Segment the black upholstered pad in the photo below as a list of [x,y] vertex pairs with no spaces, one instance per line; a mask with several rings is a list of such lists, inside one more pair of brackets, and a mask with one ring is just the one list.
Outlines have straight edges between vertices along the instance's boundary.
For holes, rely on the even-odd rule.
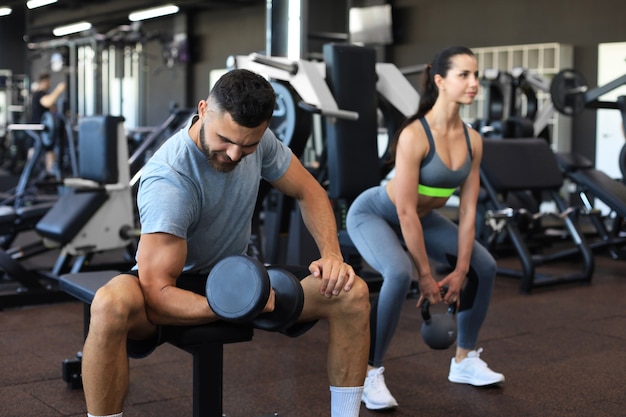
[[592,161],[585,157],[579,154],[575,153],[566,153],[560,152],[556,154],[557,160],[562,170],[565,172],[575,171],[581,169],[587,169],[594,168]]
[[[163,341],[168,342],[182,349],[187,350],[209,343],[232,343],[252,340],[254,329],[249,325],[238,325],[219,321],[204,325],[192,326],[164,326],[162,330]],[[92,271],[61,275],[59,279],[59,288],[84,303],[91,304],[97,290],[118,274],[120,271],[110,270]]]
[[209,343],[232,343],[248,341],[252,340],[254,330],[252,326],[225,322],[221,321],[217,321],[203,325],[189,326],[163,326],[163,340],[175,346],[184,350],[190,350]]
[[66,274],[59,277],[59,285],[60,289],[71,295],[84,303],[90,304],[92,301],[96,291],[119,273],[119,271],[111,270],[105,270],[101,271],[94,271]]
[[119,174],[117,157],[118,125],[124,119],[119,117],[107,115],[97,115],[81,118],[78,128],[79,147],[80,151],[78,155],[79,159],[79,177],[85,179],[91,180],[103,184],[112,184],[117,183]]
[[570,169],[567,173],[567,176],[586,192],[599,199],[614,211],[618,216],[626,218],[626,184],[618,180],[612,178],[602,171],[592,168]]
[[74,189],[70,189],[68,193],[63,195],[57,202],[43,217],[37,224],[35,228],[38,233],[42,236],[53,240],[58,243],[65,244],[71,241],[74,237],[102,205],[108,198],[108,193],[103,189],[83,191],[78,191]]
[[522,190],[555,190],[560,188],[563,182],[563,176],[560,170],[554,153],[547,142],[543,139],[530,138],[512,139],[485,139],[483,141],[483,155],[481,163],[481,169],[484,175],[494,189],[499,192]]

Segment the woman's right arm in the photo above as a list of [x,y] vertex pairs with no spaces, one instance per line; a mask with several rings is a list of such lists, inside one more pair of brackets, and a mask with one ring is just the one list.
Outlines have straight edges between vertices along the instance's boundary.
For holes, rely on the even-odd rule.
[[432,275],[423,237],[423,231],[417,208],[419,203],[418,198],[419,171],[421,162],[428,150],[425,132],[419,123],[413,123],[405,128],[400,135],[396,151],[395,175],[393,182],[393,197],[400,222],[403,237],[408,250],[417,268],[419,277],[418,281],[421,295],[418,301],[418,308],[422,303],[425,297],[433,304],[441,301],[441,295],[437,283]]

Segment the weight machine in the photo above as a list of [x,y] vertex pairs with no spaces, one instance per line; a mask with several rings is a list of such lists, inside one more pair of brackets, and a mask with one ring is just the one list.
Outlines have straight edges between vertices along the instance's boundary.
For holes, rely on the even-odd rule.
[[[340,239],[347,253],[353,252],[343,222],[348,205],[361,191],[380,182],[389,171],[385,163],[387,151],[379,153],[379,109],[383,115],[390,138],[406,115],[413,114],[417,109],[419,95],[399,69],[392,64],[376,62],[371,49],[357,46],[327,44],[324,49],[324,62],[261,56],[257,54],[229,57],[228,68],[246,68],[268,77],[278,93],[277,109],[273,121],[279,128],[276,135],[291,147],[294,140],[302,145],[308,141],[312,125],[318,130],[312,141],[321,152],[316,152],[318,165],[312,169],[319,182],[325,186],[335,206]],[[270,192],[266,200],[263,235],[265,242],[263,250],[265,261],[271,263],[278,261],[278,242],[285,225],[281,219],[284,212],[291,212],[287,250],[287,262],[305,264],[313,260],[316,247],[306,232],[297,212],[292,210],[292,206],[284,207],[281,194]],[[316,116],[322,116],[324,123],[323,129],[311,120]],[[412,73],[422,71],[424,66],[407,69]],[[284,133],[300,132],[292,138]],[[307,126],[300,130],[299,125]]]
[[[599,238],[591,243],[592,248],[598,250],[608,250],[609,255],[614,259],[622,259],[626,257],[623,250],[626,240],[621,234],[626,213],[626,186],[623,181],[619,181],[611,178],[601,170],[594,167],[592,162],[580,155],[573,153],[556,153],[564,176],[576,186],[576,191],[587,215],[590,219]],[[593,88],[589,88],[583,76],[572,69],[565,69],[555,76],[550,89],[555,108],[560,112],[569,116],[575,116],[587,109],[616,109],[621,113],[622,127],[626,130],[626,96],[619,96],[615,102],[602,101],[598,99],[605,94],[621,86],[626,84],[626,74],[619,77],[604,85]],[[612,211],[604,218],[599,210],[594,208],[594,200],[600,201]],[[619,156],[625,152],[625,144]]]
[[[126,231],[135,229],[134,206],[130,184],[127,141],[123,126],[123,118],[108,116],[82,117],[78,124],[80,153],[78,162],[80,177],[64,178],[63,185],[66,190],[35,224],[34,229],[42,239],[32,244],[33,250],[61,250],[51,271],[29,270],[20,263],[25,255],[14,250],[0,250],[0,269],[4,273],[3,282],[6,291],[0,291],[0,309],[28,304],[47,303],[70,298],[58,288],[58,277],[64,273],[72,273],[87,269],[108,269],[110,265],[92,266],[91,261],[96,254],[117,249],[126,249],[137,238]],[[44,129],[43,125],[30,125],[30,131]],[[130,266],[130,261],[126,259],[115,265]]]
[[535,137],[543,135],[554,112],[550,100],[545,100],[541,103],[535,91],[537,89],[548,91],[550,85],[549,80],[525,68],[519,67],[509,72],[502,71],[491,68],[485,70],[481,82],[482,88],[486,91],[483,112],[485,117],[474,122],[473,127],[485,137],[494,138]]
[[[498,267],[498,273],[520,278],[520,293],[530,293],[534,288],[565,283],[590,283],[595,266],[593,254],[578,224],[578,210],[568,206],[559,194],[564,181],[555,156],[546,140],[535,138],[515,138],[506,140],[496,139],[485,139],[483,143],[483,158],[481,162],[481,184],[486,193],[486,203],[489,208],[486,213],[486,220],[491,226],[493,234],[486,246],[493,251],[491,245],[500,234],[505,232],[519,258],[521,265],[520,269]],[[545,241],[541,248],[531,248],[527,238],[519,226],[519,219],[527,216],[533,221],[540,221],[547,217],[555,217],[564,224],[567,231],[555,237],[552,242]],[[507,194],[512,192],[526,192],[532,194],[547,194],[559,211],[555,213],[510,208],[507,204]],[[574,257],[581,263],[579,270],[556,274],[543,267],[558,261],[565,261]],[[554,247],[549,248],[549,243],[555,243]],[[567,244],[566,248],[560,247]]]
[[14,171],[17,165],[15,158],[16,151],[14,142],[10,136],[9,125],[23,122],[25,107],[25,75],[13,74],[12,71],[11,70],[0,70],[0,164],[4,166],[10,171]]
[[[577,221],[584,216],[588,218],[595,230],[594,237],[587,233],[585,246],[594,251],[606,250],[613,259],[624,259],[623,247],[626,243],[626,239],[621,233],[623,221],[626,215],[626,186],[621,182],[611,178],[600,170],[593,167],[593,163],[580,155],[574,153],[556,152],[555,157],[562,176],[576,187],[576,192],[580,198],[581,205],[572,211]],[[549,237],[538,235],[537,230],[545,231],[541,226],[541,222],[547,213],[538,214],[542,196],[546,196],[545,189],[541,192],[525,190],[521,199],[521,184],[526,184],[533,177],[527,173],[527,179],[509,187],[501,186],[498,190],[499,194],[509,199],[494,204],[495,197],[490,197],[491,208],[496,207],[495,212],[487,207],[487,229],[491,229],[492,233],[486,240],[485,244],[492,247],[497,238],[502,242],[502,232],[512,233],[509,237],[526,267],[525,292],[533,286],[533,270],[541,258],[530,254],[533,242],[550,246]],[[616,102],[599,101],[599,97],[626,83],[626,74],[598,88],[589,88],[581,75],[570,69],[562,70],[550,83],[541,77],[527,78],[532,85],[545,91],[550,91],[551,102],[544,106],[546,117],[537,118],[536,122],[546,120],[551,112],[557,111],[568,116],[575,116],[587,108],[601,108],[616,109],[621,112],[623,122],[626,123],[626,96],[620,96]],[[551,213],[556,220],[567,229],[561,234],[575,240],[583,236],[579,230],[573,230],[568,219],[572,214],[560,216]],[[563,258],[584,252],[582,257],[590,270],[591,265],[587,259],[587,248],[573,248],[560,252],[559,256]],[[612,214],[604,218],[593,204],[594,199],[601,201],[611,209]],[[538,156],[532,156],[527,153],[520,153],[519,158],[523,155],[528,155],[524,163],[532,160],[534,166],[543,168],[544,162],[537,162]],[[508,174],[498,171],[492,177],[491,182],[503,183]],[[501,166],[508,165],[506,170],[515,170],[512,162],[500,162]],[[488,191],[489,179],[484,177],[483,185]],[[564,203],[558,203],[557,207],[564,213]],[[487,152],[485,165],[489,163],[489,156]],[[497,146],[486,142],[487,147]],[[519,77],[524,77],[528,74],[521,73]],[[517,199],[510,199],[513,194]],[[516,206],[520,202],[524,203]]]
[[[255,53],[245,56],[230,56],[227,63],[228,69],[245,68],[268,77],[279,93],[277,111],[272,121],[280,139],[291,148],[296,156],[301,157],[298,151],[303,149],[310,136],[313,114],[329,118],[335,122],[338,117],[356,121],[359,116],[356,112],[340,110],[323,76],[325,71],[323,63],[304,60],[293,61],[282,57],[266,57]],[[290,241],[286,246],[286,262],[297,264],[306,264],[313,260],[316,249],[311,237],[306,232],[292,201],[281,194],[272,190],[268,184],[262,184],[254,224],[253,239],[260,243],[252,245],[253,254],[268,263],[277,263],[281,261],[281,235],[287,228]],[[263,212],[263,234],[260,230],[260,209]],[[325,169],[325,165],[316,169],[318,178]],[[264,201],[266,206],[263,211]]]
[[[23,124],[15,123],[8,125],[8,130],[12,137],[19,133],[23,134],[33,139],[33,151],[22,169],[16,187],[1,194],[3,198],[0,202],[2,213],[0,220],[0,248],[7,250],[19,233],[33,228],[35,223],[39,220],[58,198],[57,193],[51,194],[42,194],[39,189],[38,169],[45,152],[44,146],[48,146],[53,143],[57,143],[58,153],[63,156],[68,154],[71,165],[71,176],[76,176],[78,171],[76,156],[75,142],[72,130],[65,121],[64,117],[56,113],[45,112],[40,124]],[[63,170],[59,168],[56,181],[61,180]],[[59,159],[58,164],[64,164]]]

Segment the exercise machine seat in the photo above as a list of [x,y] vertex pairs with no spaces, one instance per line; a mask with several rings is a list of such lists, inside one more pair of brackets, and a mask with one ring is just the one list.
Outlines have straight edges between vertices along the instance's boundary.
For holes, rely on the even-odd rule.
[[587,193],[597,198],[603,202],[620,217],[626,218],[626,185],[621,181],[611,178],[604,172],[594,168],[593,163],[588,159],[583,156],[573,153],[557,153],[557,157],[559,164],[565,175],[579,186],[583,192]]
[[[575,282],[590,283],[595,266],[592,252],[579,227],[576,212],[569,207],[559,194],[564,181],[564,177],[560,168],[555,154],[544,139],[530,138],[484,139],[480,173],[481,185],[484,189],[488,198],[485,204],[500,212],[509,209],[504,199],[508,192],[527,192],[549,196],[555,204],[571,242],[571,247],[563,250],[544,254],[531,253],[523,235],[517,227],[514,216],[504,222],[505,230],[520,259],[521,270],[498,267],[498,273],[520,277],[520,292],[529,293],[534,287]],[[537,272],[537,267],[553,261],[575,256],[582,260],[582,267],[578,271],[557,275]],[[531,211],[533,216],[544,214]]]
[[481,169],[485,177],[489,179],[490,184],[497,192],[534,190],[557,190],[563,185],[563,176],[556,162],[556,157],[544,139],[527,139],[485,139]]
[[124,248],[131,243],[131,239],[120,232],[125,228],[134,228],[134,207],[130,183],[128,159],[128,147],[123,125],[123,118],[109,115],[96,115],[80,118],[78,127],[79,155],[77,177],[64,179],[65,191],[57,202],[36,225],[35,230],[45,239],[63,249],[54,272],[60,275],[71,257],[77,257],[71,272],[78,272],[86,260],[96,253],[116,249]]
[[90,190],[83,190],[69,189],[39,221],[36,226],[36,231],[43,237],[51,239],[53,241],[64,245],[71,241],[87,222],[108,198],[108,194],[104,189]]
[[[167,342],[193,355],[193,417],[203,417],[222,416],[223,351],[223,344],[251,341],[253,336],[253,330],[252,326],[233,324],[220,321],[203,325],[191,326],[163,326],[163,336]],[[59,279],[61,289],[81,301],[85,304],[85,332],[88,332],[89,312],[89,307],[98,289],[120,272],[112,270],[103,270],[68,274],[62,275]]]

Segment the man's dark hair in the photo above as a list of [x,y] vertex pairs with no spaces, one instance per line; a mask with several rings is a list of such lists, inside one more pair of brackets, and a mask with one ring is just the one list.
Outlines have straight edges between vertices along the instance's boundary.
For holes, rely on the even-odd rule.
[[224,74],[214,85],[209,95],[209,102],[215,104],[220,111],[229,113],[236,123],[247,128],[254,128],[271,119],[275,107],[276,97],[274,90],[269,82],[260,75],[245,69],[235,69]]
[[39,75],[38,80],[40,82],[46,80],[50,80],[50,78],[51,78],[49,73],[44,72]]

